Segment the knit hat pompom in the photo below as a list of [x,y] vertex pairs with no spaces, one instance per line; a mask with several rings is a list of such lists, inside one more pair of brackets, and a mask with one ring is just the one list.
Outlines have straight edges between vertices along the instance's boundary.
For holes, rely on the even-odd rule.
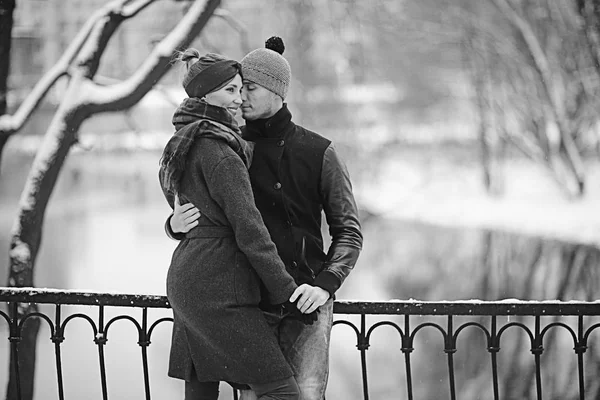
[[273,36],[266,40],[265,45],[266,48],[274,51],[282,55],[285,51],[285,47],[283,41],[280,37],[276,36]]
[[275,36],[271,36],[265,43],[265,47],[256,49],[247,54],[241,61],[243,74],[244,79],[255,83],[278,95],[285,100],[291,79],[291,69],[289,63],[282,55],[285,49],[282,38]]

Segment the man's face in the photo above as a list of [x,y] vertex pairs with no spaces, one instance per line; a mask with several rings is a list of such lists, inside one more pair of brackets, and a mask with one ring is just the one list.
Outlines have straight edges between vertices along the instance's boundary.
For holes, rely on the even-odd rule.
[[242,103],[241,107],[243,119],[251,121],[259,119],[265,119],[272,116],[281,108],[282,100],[279,96],[265,88],[253,82],[246,80],[243,81],[242,96]]

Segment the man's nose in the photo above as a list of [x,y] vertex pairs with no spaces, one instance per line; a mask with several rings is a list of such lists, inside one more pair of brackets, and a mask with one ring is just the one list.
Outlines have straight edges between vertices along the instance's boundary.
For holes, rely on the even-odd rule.
[[242,88],[241,93],[241,97],[242,101],[246,101],[247,99],[247,92],[245,88]]

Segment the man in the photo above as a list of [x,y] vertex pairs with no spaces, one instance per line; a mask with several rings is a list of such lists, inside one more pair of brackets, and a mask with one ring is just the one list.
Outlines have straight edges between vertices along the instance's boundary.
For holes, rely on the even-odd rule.
[[[362,237],[356,204],[347,170],[330,141],[319,135],[293,123],[285,101],[291,77],[291,70],[288,62],[282,55],[284,48],[281,38],[273,37],[266,41],[266,48],[259,48],[246,55],[241,61],[243,74],[242,113],[247,125],[242,128],[243,138],[255,143],[253,160],[249,171],[256,204],[285,265],[300,287],[292,299],[302,313],[311,313],[318,309],[318,319],[312,324],[305,324],[281,307],[264,305],[265,316],[276,332],[283,352],[295,373],[302,400],[320,400],[324,398],[328,374],[330,333],[333,319],[333,302],[335,293],[354,267],[362,247]],[[185,232],[197,225],[200,212],[190,203],[175,209],[166,226],[172,237],[174,232]],[[323,250],[323,241],[321,233],[321,215],[324,210],[332,241],[326,255]],[[250,391],[243,391],[241,399],[248,400],[255,398]]]

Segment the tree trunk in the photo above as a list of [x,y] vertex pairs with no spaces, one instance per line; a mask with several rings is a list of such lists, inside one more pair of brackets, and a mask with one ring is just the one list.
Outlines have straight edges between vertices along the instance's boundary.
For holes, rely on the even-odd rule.
[[[34,286],[33,281],[35,261],[42,241],[42,227],[47,205],[64,162],[72,145],[76,142],[78,130],[84,120],[96,113],[123,110],[135,105],[161,78],[171,67],[170,61],[175,50],[188,45],[202,30],[220,4],[220,0],[196,0],[176,27],[158,44],[150,55],[134,74],[127,80],[111,86],[100,87],[93,81],[100,59],[111,37],[123,21],[133,16],[156,0],[117,0],[110,3],[92,17],[84,29],[87,33],[77,51],[76,64],[69,67],[71,78],[65,95],[47,131],[31,167],[19,204],[19,210],[12,231],[9,255],[9,286]],[[40,323],[31,321],[24,325],[21,342],[18,348],[19,373],[11,369],[6,399],[18,399],[16,376],[21,376],[22,400],[31,400],[33,393],[36,341]],[[26,315],[31,309],[19,308],[19,317]],[[15,352],[11,352],[11,357],[15,359]]]
[[[13,15],[14,9],[16,5],[15,0],[0,0],[0,116],[6,114],[7,110],[7,103],[8,81],[10,66],[11,41],[12,37]],[[0,166],[1,168],[2,155],[4,146],[8,138],[0,136]]]

